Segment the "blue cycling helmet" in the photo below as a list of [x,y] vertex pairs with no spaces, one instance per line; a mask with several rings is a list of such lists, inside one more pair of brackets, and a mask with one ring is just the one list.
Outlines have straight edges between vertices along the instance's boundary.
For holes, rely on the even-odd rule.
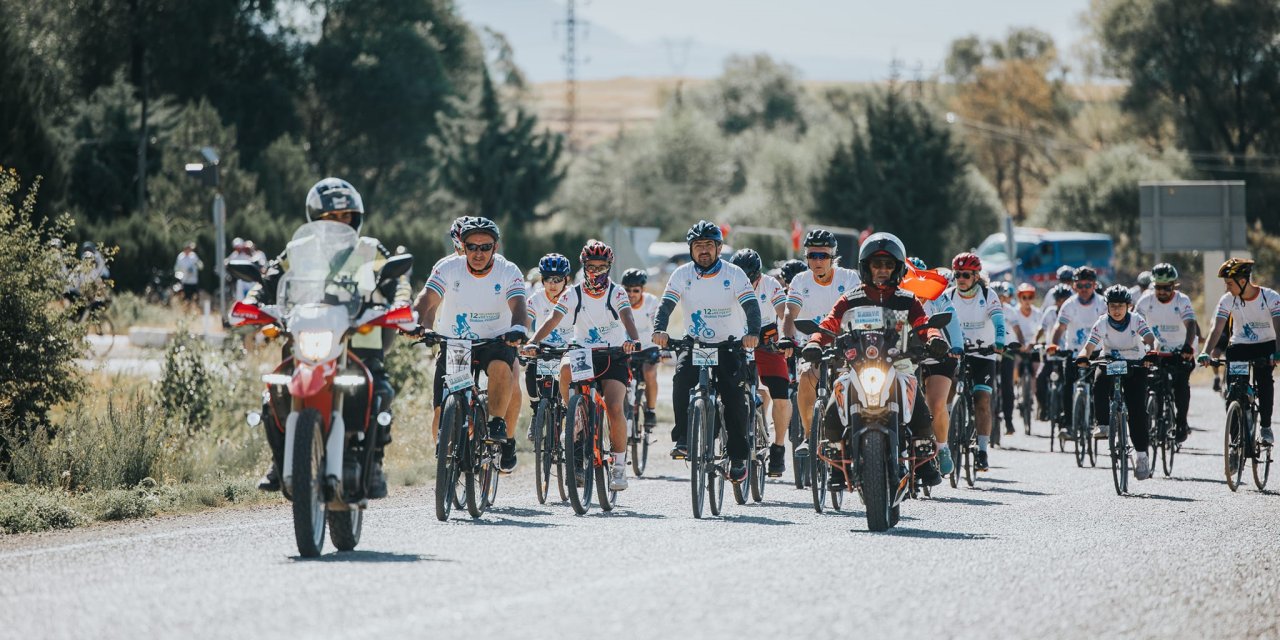
[[542,277],[553,276],[562,276],[567,278],[571,272],[571,264],[567,257],[557,253],[550,253],[541,258],[539,262],[539,272]]
[[913,267],[919,270],[925,270],[928,269],[924,260],[918,257],[910,257],[908,260]]

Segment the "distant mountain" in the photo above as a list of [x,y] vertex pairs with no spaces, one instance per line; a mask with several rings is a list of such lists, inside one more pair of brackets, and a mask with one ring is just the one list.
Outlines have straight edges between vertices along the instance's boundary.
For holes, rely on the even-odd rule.
[[[725,58],[734,53],[756,53],[748,50],[737,50],[690,41],[634,43],[612,30],[590,23],[590,6],[578,15],[587,19],[589,25],[580,31],[578,42],[579,58],[578,76],[583,79],[605,79],[621,77],[652,77],[659,76],[714,77],[721,73]],[[564,6],[551,0],[460,0],[457,5],[463,17],[477,26],[486,26],[505,35],[515,50],[516,61],[532,83],[564,79],[565,74],[564,53],[565,43]],[[881,80],[889,76],[888,60],[844,59],[831,57],[801,56],[779,59],[798,68],[806,80],[866,81]]]

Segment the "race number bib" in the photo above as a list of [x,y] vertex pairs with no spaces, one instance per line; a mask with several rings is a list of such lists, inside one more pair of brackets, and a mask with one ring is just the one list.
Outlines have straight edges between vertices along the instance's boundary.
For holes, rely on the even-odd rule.
[[699,367],[712,367],[718,365],[719,348],[693,348],[691,360],[693,365]]
[[1249,373],[1249,362],[1228,362],[1228,375],[1235,376],[1247,376]]
[[1118,360],[1114,361],[1108,362],[1106,369],[1109,375],[1125,375],[1127,372],[1128,362],[1123,360]]
[[862,331],[884,329],[884,309],[876,306],[864,306],[853,308],[852,329]]
[[566,354],[570,367],[572,382],[581,382],[590,380],[595,377],[593,362],[590,349],[576,349],[570,351]]
[[472,357],[472,341],[451,339],[446,342],[445,373],[444,380],[446,388],[452,393],[473,386],[473,381],[471,365]]
[[547,360],[539,359],[537,362],[536,374],[539,376],[552,376],[557,375],[560,367],[560,360]]

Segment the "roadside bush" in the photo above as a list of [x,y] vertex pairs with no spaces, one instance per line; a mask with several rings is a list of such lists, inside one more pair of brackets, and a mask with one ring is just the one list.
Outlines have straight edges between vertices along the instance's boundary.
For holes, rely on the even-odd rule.
[[191,431],[197,431],[207,426],[219,404],[222,377],[214,360],[212,350],[203,339],[184,330],[179,330],[166,348],[162,377],[158,384],[157,397],[166,416],[183,424]]
[[7,534],[44,531],[52,529],[66,529],[80,526],[88,522],[89,518],[73,507],[56,491],[25,487],[8,486],[0,489],[0,531]]

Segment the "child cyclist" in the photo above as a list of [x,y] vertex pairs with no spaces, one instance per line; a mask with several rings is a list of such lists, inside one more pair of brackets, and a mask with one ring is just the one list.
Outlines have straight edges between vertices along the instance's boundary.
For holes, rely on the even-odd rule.
[[1269,288],[1256,286],[1251,280],[1254,260],[1233,258],[1222,264],[1217,275],[1224,280],[1227,291],[1220,299],[1213,327],[1202,352],[1197,358],[1200,364],[1208,365],[1211,353],[1214,358],[1221,357],[1222,351],[1218,342],[1229,319],[1232,329],[1225,353],[1228,360],[1242,362],[1270,359],[1273,366],[1254,366],[1253,381],[1258,398],[1262,441],[1269,446],[1275,442],[1271,423],[1274,400],[1274,384],[1272,368],[1280,356],[1277,350],[1277,336],[1280,332],[1280,294]]
[[[1132,297],[1128,288],[1121,285],[1113,285],[1104,292],[1107,312],[1095,322],[1087,340],[1076,360],[1077,367],[1086,367],[1092,353],[1115,354],[1127,360],[1141,360],[1154,346],[1154,334],[1143,317],[1130,311]],[[1147,428],[1147,369],[1143,367],[1131,367],[1122,382],[1131,427],[1129,431],[1137,457],[1135,476],[1138,480],[1148,479],[1152,472],[1147,452],[1149,442]],[[1100,424],[1099,431],[1105,434],[1110,417],[1110,404],[1114,379],[1104,371],[1094,384],[1094,412],[1096,421]]]

